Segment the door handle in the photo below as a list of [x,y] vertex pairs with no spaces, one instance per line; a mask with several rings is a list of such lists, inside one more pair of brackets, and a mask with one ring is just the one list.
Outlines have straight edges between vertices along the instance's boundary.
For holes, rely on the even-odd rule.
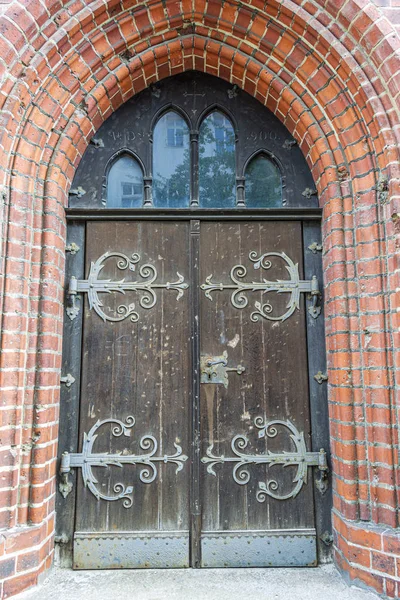
[[214,360],[210,358],[211,359],[206,360],[206,366],[209,367],[210,367],[221,364],[225,366],[227,365],[227,363],[226,359],[219,357],[218,358]]
[[206,384],[223,384],[226,389],[229,383],[228,372],[236,372],[239,376],[245,371],[245,367],[240,364],[233,367],[228,367],[228,356],[227,351],[224,351],[222,355],[218,356],[202,355],[200,361],[201,373],[200,382]]

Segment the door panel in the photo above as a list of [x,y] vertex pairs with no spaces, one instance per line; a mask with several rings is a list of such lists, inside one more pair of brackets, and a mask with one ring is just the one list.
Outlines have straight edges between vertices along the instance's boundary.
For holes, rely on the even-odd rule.
[[[270,495],[286,496],[296,489],[297,465],[241,464],[241,455],[261,456],[270,453],[295,452],[296,446],[291,434],[303,431],[309,449],[310,426],[304,300],[300,297],[300,308],[285,320],[271,321],[257,313],[256,301],[263,307],[267,316],[277,319],[286,312],[290,294],[248,290],[231,297],[235,291],[235,282],[258,282],[290,279],[285,259],[274,255],[259,263],[259,258],[265,253],[285,253],[299,268],[300,280],[302,276],[302,237],[301,222],[226,222],[222,223],[201,223],[200,282],[222,283],[224,288],[211,290],[207,298],[204,289],[200,300],[201,354],[220,358],[226,352],[229,367],[244,366],[245,372],[229,371],[227,387],[222,384],[201,383],[202,463],[202,494],[203,516],[202,539],[202,566],[246,566],[310,564],[316,559],[312,484],[303,485],[295,497],[276,499]],[[284,422],[265,429],[264,425],[275,420]],[[267,486],[267,492],[260,495],[259,481]],[[287,429],[287,420],[297,429]],[[235,264],[240,267],[230,273]],[[297,552],[287,551],[293,546]]]
[[[207,567],[298,566],[316,564],[316,542],[313,483],[309,467],[318,463],[318,452],[311,453],[308,362],[304,292],[310,284],[303,281],[303,234],[301,222],[239,221],[174,222],[161,221],[87,222],[86,231],[85,278],[72,284],[84,300],[76,298],[72,313],[83,303],[82,363],[80,409],[79,452],[69,454],[64,467],[79,467],[73,552],[73,568],[151,568],[199,566]],[[200,411],[200,453],[195,422]],[[199,335],[201,360],[192,363],[192,353],[197,357]],[[200,498],[197,491],[200,471]]]
[[[98,436],[93,444],[93,453],[107,453],[116,456],[114,465],[106,456],[107,467],[94,466],[95,489],[109,498],[122,497],[117,500],[96,499],[89,486],[85,487],[79,476],[74,557],[74,568],[189,566],[189,509],[189,466],[188,462],[190,409],[189,343],[190,339],[188,290],[156,286],[177,281],[182,276],[186,287],[189,278],[188,227],[186,223],[138,222],[88,222],[87,227],[86,278],[90,271],[90,265],[107,252],[117,252],[132,259],[127,268],[127,261],[117,255],[104,259],[98,279],[114,282],[142,282],[142,289],[98,294],[101,304],[100,310],[109,318],[122,318],[117,322],[102,319],[85,298],[80,427],[80,439],[91,430],[98,420],[117,420],[105,423],[93,433]],[[129,464],[132,456],[143,457],[141,463]]]

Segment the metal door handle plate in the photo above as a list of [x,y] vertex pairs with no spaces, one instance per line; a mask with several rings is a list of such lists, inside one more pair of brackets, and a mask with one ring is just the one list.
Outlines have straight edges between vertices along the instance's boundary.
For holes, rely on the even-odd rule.
[[224,351],[222,355],[218,356],[202,355],[200,360],[201,374],[201,383],[208,384],[223,384],[226,389],[229,383],[228,374],[230,372],[236,372],[239,376],[245,371],[245,367],[240,364],[234,367],[228,367],[228,356],[227,351]]

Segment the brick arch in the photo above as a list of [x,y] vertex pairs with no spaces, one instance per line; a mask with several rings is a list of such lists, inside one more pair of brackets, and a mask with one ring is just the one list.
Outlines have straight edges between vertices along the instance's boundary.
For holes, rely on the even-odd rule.
[[[398,115],[395,109],[399,88],[397,49],[400,42],[378,10],[367,1],[311,1],[307,3],[251,0],[245,3],[191,0],[139,3],[131,1],[99,0],[66,5],[52,0],[42,4],[28,0],[10,6],[0,19],[0,32],[9,75],[0,86],[3,120],[9,131],[3,138],[1,167],[4,193],[9,192],[3,334],[3,384],[9,411],[11,455],[9,489],[4,494],[10,507],[4,526],[21,526],[20,532],[8,535],[6,560],[15,565],[5,589],[5,595],[30,585],[52,560],[59,373],[60,366],[65,228],[64,209],[73,175],[88,143],[104,120],[133,95],[162,78],[190,69],[204,71],[235,84],[257,98],[279,118],[297,140],[311,168],[324,211],[325,273],[332,446],[335,478],[334,494],[337,562],[354,576],[388,593],[394,579],[372,576],[361,559],[354,558],[354,548],[372,558],[375,540],[381,551],[389,534],[376,540],[356,520],[398,527],[398,506],[394,484],[396,457],[387,450],[395,445],[396,403],[391,393],[395,314],[389,299],[397,284],[386,272],[396,272],[395,238],[399,197]],[[17,553],[35,546],[34,568],[19,577]]]

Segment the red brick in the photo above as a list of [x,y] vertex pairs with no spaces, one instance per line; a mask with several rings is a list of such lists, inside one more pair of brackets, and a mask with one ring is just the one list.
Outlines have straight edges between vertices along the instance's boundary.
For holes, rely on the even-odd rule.
[[395,560],[393,557],[386,555],[382,553],[372,553],[372,569],[376,570],[381,571],[385,574],[395,576]]

